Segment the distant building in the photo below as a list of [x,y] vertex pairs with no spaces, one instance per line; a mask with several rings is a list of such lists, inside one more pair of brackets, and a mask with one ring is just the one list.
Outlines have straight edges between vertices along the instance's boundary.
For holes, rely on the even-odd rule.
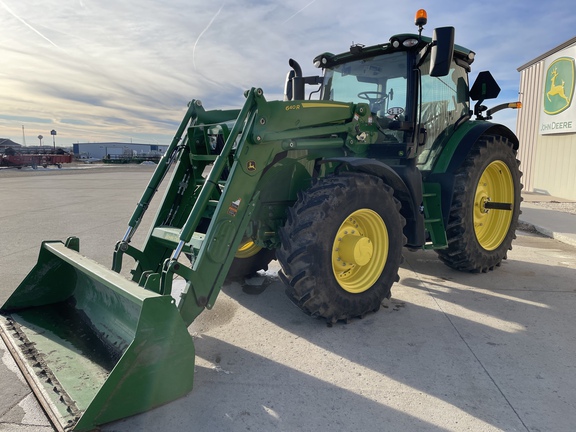
[[0,153],[4,152],[5,148],[10,148],[17,149],[21,147],[21,144],[16,143],[9,139],[4,138],[0,138]]
[[576,201],[576,99],[574,101],[576,68],[575,64],[576,54],[576,36],[566,42],[516,69],[520,72],[520,99],[523,107],[518,111],[517,134],[520,140],[519,157],[523,174],[522,181],[526,191],[538,192]]
[[157,155],[162,156],[168,147],[167,145],[149,144],[126,143],[112,142],[103,142],[101,143],[79,143],[73,144],[73,152],[76,158],[95,159],[103,159],[108,157],[131,156],[150,156]]

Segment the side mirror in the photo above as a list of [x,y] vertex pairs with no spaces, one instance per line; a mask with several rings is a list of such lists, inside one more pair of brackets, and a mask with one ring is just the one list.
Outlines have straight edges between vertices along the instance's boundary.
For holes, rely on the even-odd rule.
[[[493,99],[499,96],[500,88],[489,71],[481,71],[478,75],[469,93],[472,100],[477,101],[474,107],[474,114],[480,119],[488,119],[492,117],[490,111],[488,112],[486,117],[482,116],[482,112],[488,108],[481,104],[486,99]],[[492,110],[492,113],[497,111]],[[501,106],[495,108],[500,108]]]
[[434,29],[432,41],[430,65],[430,76],[436,77],[440,77],[448,75],[454,51],[454,47],[455,31],[454,27],[442,27]]
[[477,101],[483,101],[486,99],[492,99],[497,98],[501,90],[497,83],[489,71],[481,71],[478,75],[470,91],[470,99]]

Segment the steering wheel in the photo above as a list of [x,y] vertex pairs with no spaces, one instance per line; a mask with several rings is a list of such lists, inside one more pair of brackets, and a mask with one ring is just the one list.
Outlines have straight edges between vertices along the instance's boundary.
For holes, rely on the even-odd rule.
[[380,103],[388,98],[388,94],[384,92],[374,91],[365,91],[358,93],[357,97],[358,96],[361,99],[367,100],[370,104]]

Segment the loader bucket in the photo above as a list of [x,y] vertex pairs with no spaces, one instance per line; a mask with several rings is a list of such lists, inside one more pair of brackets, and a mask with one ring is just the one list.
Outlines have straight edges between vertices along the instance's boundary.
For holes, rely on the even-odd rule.
[[61,242],[43,242],[37,264],[0,310],[1,335],[44,409],[58,430],[90,430],[102,424],[148,410],[185,395],[192,389],[194,365],[194,345],[172,297],[151,292],[78,253],[78,239],[72,238],[65,245]]

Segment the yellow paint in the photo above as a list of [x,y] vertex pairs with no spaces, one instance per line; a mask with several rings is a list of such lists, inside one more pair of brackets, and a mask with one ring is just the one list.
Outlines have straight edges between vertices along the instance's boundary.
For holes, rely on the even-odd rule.
[[482,175],[476,188],[474,203],[474,228],[477,240],[484,249],[489,251],[494,250],[499,247],[504,240],[509,230],[512,219],[513,211],[503,210],[486,209],[485,205],[488,201],[514,204],[514,183],[511,172],[506,164],[503,161],[497,160],[487,166]]
[[378,213],[370,209],[359,209],[348,216],[339,228],[333,243],[331,260],[333,273],[338,283],[344,290],[354,294],[359,294],[371,288],[381,275],[387,261],[389,246],[389,239],[386,225]]
[[338,104],[322,102],[306,102],[301,104],[303,108],[349,108],[349,104]]

